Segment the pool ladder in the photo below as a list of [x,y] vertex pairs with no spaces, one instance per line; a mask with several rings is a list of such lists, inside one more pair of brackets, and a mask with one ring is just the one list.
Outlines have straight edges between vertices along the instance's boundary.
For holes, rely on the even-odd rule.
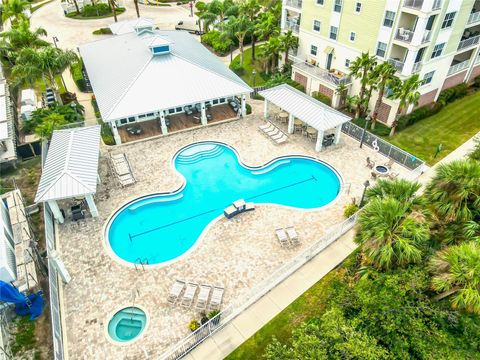
[[141,258],[137,258],[134,264],[136,270],[140,270],[140,266],[141,266],[142,270],[145,270],[144,266],[149,264],[147,257],[142,260]]

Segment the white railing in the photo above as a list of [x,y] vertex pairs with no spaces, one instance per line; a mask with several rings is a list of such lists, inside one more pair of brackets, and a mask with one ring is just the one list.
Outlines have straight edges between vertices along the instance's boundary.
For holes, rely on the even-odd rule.
[[475,64],[480,63],[480,54],[479,54],[474,61]]
[[422,8],[424,1],[425,0],[405,0],[404,2],[404,6],[407,7],[411,8],[420,9]]
[[393,65],[398,72],[403,72],[404,62],[394,59],[390,58],[389,57],[388,62]]
[[441,8],[442,4],[442,0],[435,0],[432,7],[432,11],[435,10],[437,10]]
[[395,35],[395,39],[410,43],[412,41],[414,34],[414,32],[410,30],[401,28],[399,28],[396,33]]
[[412,73],[418,73],[421,69],[422,64],[421,61],[420,62],[414,63],[413,67],[412,68]]
[[302,0],[287,0],[286,3],[286,5],[293,8],[300,9],[302,8]]
[[266,294],[327,247],[334,242],[352,228],[356,223],[360,210],[349,218],[333,227],[323,236],[316,242],[272,273],[271,275],[249,291],[246,295],[236,299],[230,306],[211,319],[194,332],[180,341],[159,357],[162,360],[169,360],[180,359],[235,318],[246,309]]
[[299,33],[299,25],[298,23],[293,21],[289,21],[287,20],[285,24],[286,29],[291,31],[297,34]]
[[312,76],[316,77],[329,83],[336,86],[340,84],[344,84],[346,85],[351,83],[351,79],[347,74],[341,77],[337,76],[325,69],[322,69],[314,65],[304,62],[300,62],[293,65],[294,68],[307,73]]
[[424,34],[422,38],[422,44],[430,41],[431,40],[431,36],[432,32],[431,30],[425,30]]
[[457,50],[463,49],[468,47],[473,46],[478,44],[480,40],[480,35],[476,35],[478,36],[471,37],[467,39],[460,41],[459,45]]
[[448,75],[450,75],[456,73],[469,67],[469,60],[466,60],[464,61],[451,66],[450,67],[448,71]]
[[480,21],[480,11],[472,13],[471,14],[469,17],[467,24],[471,24]]

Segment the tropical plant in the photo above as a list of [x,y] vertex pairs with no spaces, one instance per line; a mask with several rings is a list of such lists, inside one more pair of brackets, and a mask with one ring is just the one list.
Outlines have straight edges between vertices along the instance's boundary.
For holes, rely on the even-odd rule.
[[358,219],[359,226],[359,230],[355,241],[362,246],[362,251],[365,257],[367,264],[371,264],[375,267],[381,269],[389,269],[404,266],[410,263],[415,263],[421,260],[422,252],[422,247],[429,237],[429,228],[422,213],[416,211],[412,212],[409,203],[405,203],[392,197],[386,197],[384,198],[373,198],[364,208]]
[[261,7],[257,0],[246,0],[240,7],[240,13],[245,15],[249,20],[251,24],[252,28],[251,35],[251,59],[252,63],[255,59],[256,41],[256,36],[253,30],[254,26],[257,21],[259,13]]
[[134,1],[135,11],[136,9],[137,18],[140,18],[140,13],[138,4],[138,0],[132,0]]
[[260,56],[266,63],[266,73],[272,72],[277,66],[278,62],[278,57],[282,47],[282,45],[279,37],[271,37],[261,48],[261,52]]
[[292,49],[296,49],[298,46],[299,41],[297,36],[293,35],[293,31],[289,30],[287,32],[280,36],[281,49],[285,54],[285,63],[288,63],[289,59],[289,51]]
[[416,90],[422,85],[422,80],[419,80],[419,76],[420,75],[416,74],[403,81],[399,80],[394,80],[390,82],[392,92],[389,97],[392,99],[399,100],[399,104],[396,116],[391,128],[390,137],[394,136],[398,122],[398,120],[403,110],[411,104],[416,105],[420,97],[420,93]]
[[397,79],[395,75],[396,70],[389,62],[383,62],[385,63],[378,64],[371,70],[372,78],[377,83],[378,96],[377,100],[375,104],[371,120],[371,128],[374,129],[375,127],[379,111],[385,92],[386,88],[389,84]]
[[28,48],[22,49],[18,55],[17,62],[12,69],[12,75],[16,78],[22,81],[30,81],[45,77],[56,96],[56,100],[61,104],[62,102],[55,79],[55,75],[60,75],[63,71],[73,63],[78,61],[78,56],[74,51],[68,50],[64,50],[50,46],[38,49]]
[[405,179],[385,180],[380,178],[373,187],[367,189],[365,196],[365,200],[367,203],[374,198],[381,199],[387,197],[391,197],[403,203],[407,203],[417,208],[425,203],[423,198],[417,196],[417,193],[422,186],[417,182],[412,182]]
[[348,89],[347,85],[343,82],[340,82],[337,87],[336,86],[335,92],[340,98],[340,106],[344,106],[346,101],[346,98],[348,93]]
[[354,95],[352,96],[347,96],[346,99],[346,107],[349,112],[353,112],[353,111],[357,106],[360,102],[360,99],[358,95]]
[[476,137],[474,141],[475,141],[475,145],[473,150],[468,155],[470,159],[480,161],[480,137]]
[[47,35],[47,32],[42,28],[38,28],[32,31],[28,20],[20,20],[17,26],[10,28],[11,29],[0,33],[0,44],[1,54],[13,65],[15,62],[17,54],[24,48],[38,48],[48,46],[51,44],[40,38]]
[[272,12],[270,11],[261,14],[259,20],[254,27],[254,32],[257,37],[262,40],[267,40],[271,37],[277,37],[280,33],[279,23],[281,19]]
[[30,3],[26,0],[7,0],[3,2],[2,18],[3,22],[10,18],[11,20],[12,27],[16,26],[20,20],[24,20],[28,21],[28,20],[25,14],[25,11],[30,8]]
[[52,113],[43,119],[43,121],[35,128],[35,132],[42,140],[46,140],[50,139],[52,135],[54,130],[61,128],[64,125],[68,123],[63,116],[57,113]]
[[454,308],[464,309],[469,312],[480,314],[480,245],[476,242],[470,242],[452,246],[441,251],[430,261],[429,268],[433,275],[431,282],[432,289],[440,293],[436,298],[438,300],[451,296],[451,303]]
[[359,94],[359,102],[357,103],[355,116],[356,118],[360,117],[365,108],[366,89],[369,82],[369,72],[377,65],[377,61],[375,56],[370,56],[369,52],[365,52],[367,53],[363,53],[352,62],[349,67],[350,71],[350,76],[353,76],[355,78],[360,79],[361,86]]
[[230,16],[236,16],[238,13],[238,6],[231,0],[214,0],[196,9],[200,12],[199,17],[204,23],[204,31],[208,32],[210,25],[217,24],[218,30],[223,31],[225,23],[226,18]]
[[359,206],[355,203],[350,203],[344,207],[344,212],[343,214],[345,218],[348,218],[355,214],[359,209]]
[[251,32],[252,28],[250,20],[244,15],[239,15],[238,17],[232,16],[230,17],[226,28],[228,33],[232,35],[237,38],[239,44],[240,58],[240,66],[243,66],[243,59],[244,45],[245,37]]
[[108,0],[108,4],[113,14],[114,20],[114,22],[118,22],[116,11],[117,5],[115,1],[116,0]]

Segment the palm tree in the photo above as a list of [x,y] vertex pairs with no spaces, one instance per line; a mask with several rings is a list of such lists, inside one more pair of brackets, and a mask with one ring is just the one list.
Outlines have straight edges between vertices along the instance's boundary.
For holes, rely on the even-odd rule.
[[346,101],[346,98],[348,93],[348,89],[347,85],[343,82],[342,82],[336,87],[335,92],[336,94],[340,96],[340,107],[344,106]]
[[405,203],[391,197],[372,199],[364,208],[358,219],[359,229],[355,241],[362,246],[364,255],[367,262],[380,269],[386,270],[420,261],[422,256],[422,247],[429,237],[429,229],[423,215],[418,212],[410,212],[410,203]]
[[47,140],[51,138],[53,131],[60,128],[67,123],[63,115],[56,113],[52,113],[43,119],[41,123],[35,128],[35,133],[43,140]]
[[255,25],[254,32],[257,37],[262,40],[268,40],[271,36],[275,37],[279,35],[280,32],[279,27],[279,19],[274,13],[269,11],[261,14],[259,21]]
[[382,103],[383,97],[387,86],[391,83],[398,79],[395,75],[396,70],[389,62],[385,62],[375,66],[375,67],[372,71],[377,81],[378,95],[377,101],[376,101],[371,121],[371,128],[374,129],[376,124],[377,119],[379,110]]
[[231,0],[213,0],[213,1],[205,5],[200,16],[200,17],[204,22],[206,29],[211,24],[218,22],[219,31],[223,31],[225,22],[225,18],[228,16],[234,16],[238,14],[238,6]]
[[239,17],[231,16],[229,19],[227,26],[227,32],[236,37],[238,41],[239,45],[240,55],[240,66],[243,66],[243,62],[244,42],[246,36],[252,29],[251,23],[247,16],[243,15],[237,16]]
[[281,43],[279,37],[272,37],[261,47],[262,53],[262,57],[266,62],[267,66],[266,67],[266,73],[272,72],[274,68],[276,68],[278,61],[278,55],[281,50]]
[[[257,0],[247,0],[240,6],[240,12],[246,16],[250,21],[253,27],[257,21],[259,12],[261,7]],[[253,64],[255,57],[255,52],[256,36],[253,30],[251,33],[251,60]]]
[[15,63],[15,59],[19,51],[26,47],[37,48],[51,45],[40,37],[46,36],[47,32],[42,28],[38,28],[33,31],[30,28],[29,22],[26,20],[21,20],[16,26],[7,31],[0,33],[0,47],[2,55],[13,65]]
[[139,0],[133,0],[134,2],[136,12],[137,16],[138,19],[140,16],[138,1]]
[[429,269],[433,275],[431,282],[432,289],[441,294],[436,296],[436,300],[440,300],[447,297],[452,296],[451,301],[453,307],[466,310],[473,313],[480,314],[480,245],[476,242],[471,242],[449,247],[439,252],[429,263]]
[[396,128],[398,124],[398,120],[403,110],[407,107],[412,104],[417,105],[420,95],[420,94],[417,90],[422,84],[422,80],[419,80],[419,76],[420,75],[416,74],[403,81],[399,80],[395,81],[391,81],[392,87],[392,93],[390,96],[391,99],[400,100],[396,116],[389,135],[390,137],[394,136]]
[[28,20],[23,12],[30,7],[30,3],[26,0],[7,0],[3,2],[2,20],[5,21],[10,18],[11,18],[12,27],[16,26],[20,20]]
[[414,206],[418,206],[424,203],[421,197],[417,197],[417,193],[422,186],[417,182],[412,182],[405,179],[385,180],[379,179],[375,185],[367,190],[365,194],[365,200],[367,203],[371,200],[376,198],[381,199],[387,197],[391,197],[403,203],[408,203]]
[[114,20],[116,22],[118,22],[116,11],[116,5],[115,0],[108,0],[108,3],[113,14]]
[[58,102],[61,104],[62,102],[55,79],[55,76],[61,74],[68,67],[75,62],[79,60],[77,54],[70,50],[64,50],[50,46],[38,49],[28,48],[22,49],[18,55],[17,62],[12,69],[12,74],[16,79],[33,81],[42,77],[46,77],[56,96]]
[[280,36],[281,47],[281,51],[285,52],[285,64],[287,64],[289,59],[289,50],[292,49],[296,49],[298,46],[299,41],[297,36],[293,35],[293,31],[289,30],[287,32]]
[[360,78],[361,86],[359,96],[359,100],[356,111],[355,116],[356,118],[360,117],[362,110],[363,105],[364,107],[366,89],[369,79],[369,73],[376,65],[376,56],[370,56],[369,52],[365,52],[367,53],[363,53],[352,62],[349,67],[350,71],[350,75],[357,79]]

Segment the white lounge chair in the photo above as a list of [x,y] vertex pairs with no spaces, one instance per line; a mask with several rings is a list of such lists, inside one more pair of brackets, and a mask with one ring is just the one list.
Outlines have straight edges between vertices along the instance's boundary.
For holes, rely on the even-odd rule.
[[173,305],[177,301],[181,294],[185,286],[185,282],[180,280],[176,280],[172,287],[171,287],[169,295],[167,299],[167,302]]
[[199,309],[206,309],[207,305],[210,295],[211,289],[212,291],[212,286],[208,285],[201,285],[200,288],[199,294],[197,298],[196,308]]
[[282,132],[280,135],[274,138],[271,139],[277,144],[280,144],[286,142],[288,139],[287,135],[283,134]]
[[274,129],[270,131],[266,131],[265,133],[270,137],[274,136],[280,133],[279,129],[275,127],[274,128]]
[[288,246],[288,239],[287,234],[283,228],[280,228],[275,230],[276,235],[278,240],[282,247],[285,246],[285,247]]
[[224,292],[225,290],[223,286],[214,286],[213,289],[212,295],[210,300],[209,309],[212,310],[219,310],[222,303]]
[[194,300],[194,298],[198,289],[198,284],[189,282],[187,284],[185,292],[183,296],[181,305],[186,308],[187,308],[191,307]]
[[273,124],[271,122],[267,122],[263,125],[260,125],[259,128],[263,131],[268,130],[266,129],[271,129],[273,128]]
[[299,240],[298,235],[295,228],[292,226],[290,227],[288,227],[285,229],[288,236],[292,245],[297,246],[295,245],[299,245]]

